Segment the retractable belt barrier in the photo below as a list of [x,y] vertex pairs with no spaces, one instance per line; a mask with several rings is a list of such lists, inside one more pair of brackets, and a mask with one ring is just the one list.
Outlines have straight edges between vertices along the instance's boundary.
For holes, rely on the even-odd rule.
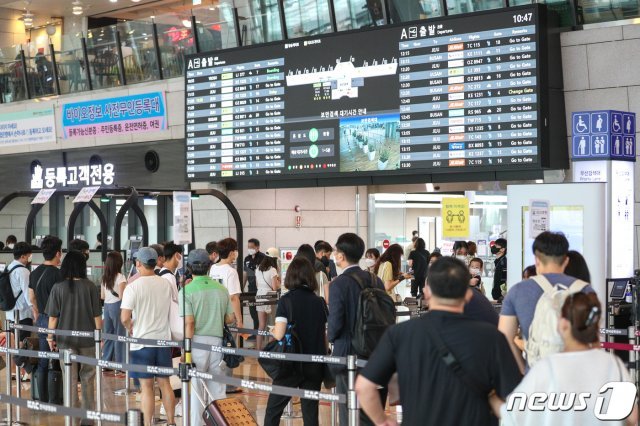
[[[627,330],[629,329],[600,329],[600,333],[604,335],[613,335],[628,336],[629,331]],[[635,335],[639,335],[637,331]]]
[[126,424],[126,414],[108,413],[63,406],[59,405],[24,399],[15,397],[10,395],[0,394],[0,403],[9,404],[41,412],[50,414],[75,417],[98,421],[104,421],[122,424]]
[[634,352],[640,352],[640,345],[627,344],[623,343],[604,342],[600,342],[601,344],[601,348],[625,351]]

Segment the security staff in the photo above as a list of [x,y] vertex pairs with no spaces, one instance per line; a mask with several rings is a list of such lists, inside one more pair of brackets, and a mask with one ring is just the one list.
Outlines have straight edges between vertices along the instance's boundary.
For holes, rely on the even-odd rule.
[[496,256],[494,263],[495,264],[493,281],[492,296],[494,300],[499,301],[503,300],[502,285],[507,283],[507,240],[499,237],[491,248],[491,253]]

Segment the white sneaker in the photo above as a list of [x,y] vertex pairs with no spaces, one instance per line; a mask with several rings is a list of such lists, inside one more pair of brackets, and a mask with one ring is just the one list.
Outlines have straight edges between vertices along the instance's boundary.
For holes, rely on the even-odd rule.
[[[182,417],[182,401],[179,401],[174,410],[174,416],[178,417]],[[160,415],[165,416],[166,416],[166,411],[164,406],[162,403],[160,410]]]

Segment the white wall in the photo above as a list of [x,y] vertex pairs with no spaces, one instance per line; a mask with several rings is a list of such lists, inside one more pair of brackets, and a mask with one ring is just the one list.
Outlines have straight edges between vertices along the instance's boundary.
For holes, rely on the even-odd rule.
[[[356,232],[356,187],[336,187],[331,188],[279,189],[243,190],[231,190],[226,193],[239,211],[243,224],[245,241],[251,238],[259,238],[263,251],[271,246],[280,247],[297,247],[304,243],[312,244],[319,240],[325,240],[333,245],[341,233],[348,232]],[[194,223],[197,247],[203,247],[208,242],[230,236],[235,237],[235,229],[233,220],[219,200],[209,196],[203,196],[193,202]],[[367,195],[365,187],[359,187],[360,195],[360,223],[359,234],[366,242],[367,230]],[[295,228],[295,205],[301,206],[302,228]]]
[[[17,19],[21,17],[21,12],[17,10],[4,8],[0,8],[0,48],[6,48],[15,45],[21,44],[26,42],[26,38],[24,24]],[[15,54],[10,58],[11,59],[15,58]],[[3,52],[6,54],[9,52]]]
[[[640,120],[640,56],[640,24],[595,29],[564,33],[561,38],[563,62],[565,94],[565,103],[567,118],[568,143],[570,144],[572,132],[571,125],[571,113],[576,111],[612,109],[635,112]],[[640,198],[640,185],[635,186],[635,218],[634,222],[636,234],[640,225],[640,209],[638,205]],[[637,239],[634,237],[635,245],[634,267],[639,265]],[[640,176],[638,166],[636,161],[636,176]],[[571,175],[567,172],[567,181]]]

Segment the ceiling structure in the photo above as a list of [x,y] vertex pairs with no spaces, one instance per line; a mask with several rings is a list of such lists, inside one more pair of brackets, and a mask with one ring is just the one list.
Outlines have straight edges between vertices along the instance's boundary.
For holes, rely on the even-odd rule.
[[[139,19],[147,19],[151,17],[175,13],[182,14],[193,8],[191,0],[140,0],[136,2],[132,0],[118,0],[114,2],[107,0],[77,0],[83,8],[82,16],[93,17],[107,17],[130,20]],[[75,2],[71,0],[32,0],[28,1],[20,0],[0,0],[0,8],[7,8],[22,11],[28,10],[36,16],[49,18],[54,17],[73,16],[72,11]],[[215,0],[203,0],[200,6],[213,5]]]

